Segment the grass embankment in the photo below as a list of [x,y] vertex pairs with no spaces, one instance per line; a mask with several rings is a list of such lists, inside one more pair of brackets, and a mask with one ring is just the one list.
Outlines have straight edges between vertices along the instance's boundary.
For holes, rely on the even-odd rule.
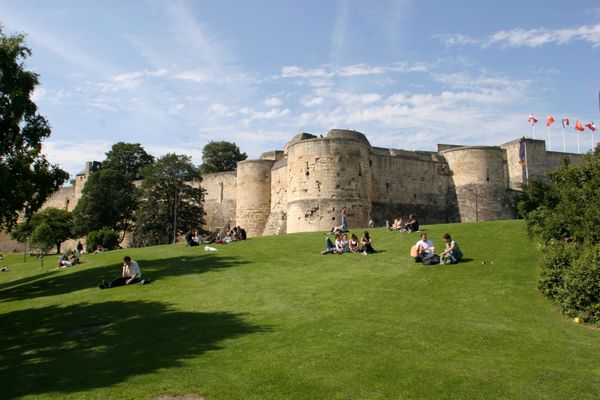
[[[86,264],[61,271],[53,270],[55,258],[49,257],[43,270],[34,258],[23,264],[23,254],[5,256],[11,271],[0,275],[0,399],[31,398],[58,399],[149,399],[162,394],[198,394],[210,399],[417,399],[429,398],[484,399],[597,399],[600,392],[600,331],[577,325],[562,317],[536,289],[538,248],[527,239],[522,221],[488,223],[424,226],[440,250],[442,233],[450,232],[465,252],[465,263],[446,266],[424,266],[413,262],[407,253],[419,236],[371,229],[375,248],[383,251],[373,255],[320,255],[326,235],[313,233],[261,238],[217,247],[218,253],[176,245],[118,251],[84,257]],[[97,283],[118,273],[125,253],[139,261],[144,275],[154,281],[150,285],[98,290]]]

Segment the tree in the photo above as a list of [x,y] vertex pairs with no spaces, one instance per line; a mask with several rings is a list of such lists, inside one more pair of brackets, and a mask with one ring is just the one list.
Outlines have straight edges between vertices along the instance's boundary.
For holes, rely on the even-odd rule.
[[223,141],[216,142],[212,141],[203,147],[203,154],[202,158],[203,162],[201,165],[200,170],[202,174],[226,171],[234,171],[237,167],[237,163],[247,159],[247,153],[241,153],[239,147],[234,143]]
[[118,142],[112,146],[111,150],[106,153],[106,158],[102,165],[102,169],[112,169],[118,171],[123,174],[128,176],[133,180],[138,180],[143,178],[140,172],[142,168],[153,163],[154,161],[154,157],[148,154],[138,142],[134,144],[130,143]]
[[29,219],[34,212],[38,210],[49,196],[54,192],[67,180],[69,175],[55,165],[50,165],[41,151],[42,141],[52,133],[47,120],[37,112],[37,107],[30,97],[38,83],[38,75],[24,68],[24,59],[31,55],[31,50],[24,45],[24,35],[6,36],[0,24],[0,228],[11,230],[16,223],[20,212],[24,212],[25,219]]
[[142,173],[145,178],[141,186],[141,196],[142,202],[136,214],[135,241],[139,246],[172,242],[174,237],[185,232],[192,227],[202,231],[201,227],[204,223],[204,213],[203,209],[204,193],[200,186],[201,178],[198,168],[193,165],[189,156],[168,154],[158,159],[153,165],[145,167]]
[[29,220],[18,225],[11,233],[12,238],[22,242],[32,235],[32,234],[38,226],[45,224],[51,229],[54,240],[54,244],[58,253],[60,253],[61,243],[68,239],[73,238],[73,229],[74,225],[72,213],[67,211],[54,208],[48,208],[40,212],[35,213]]
[[555,301],[566,315],[580,317],[587,321],[594,323],[600,323],[600,229],[600,167],[600,146],[591,154],[585,155],[579,165],[566,164],[549,175],[549,182],[544,184],[536,183],[528,186],[518,204],[518,208],[525,218],[531,232],[539,236],[545,242],[541,259],[539,287],[542,292]]
[[131,179],[119,172],[111,169],[102,169],[97,172],[91,173],[82,191],[82,196],[73,212],[75,219],[75,233],[83,235],[91,231],[99,230],[106,227],[118,232],[125,232],[129,231],[133,222],[133,216],[138,204],[138,198],[137,191]]
[[31,244],[33,248],[38,250],[41,257],[41,264],[43,268],[43,262],[44,256],[48,254],[49,250],[55,245],[56,239],[50,226],[44,222],[42,222],[33,230],[31,238]]

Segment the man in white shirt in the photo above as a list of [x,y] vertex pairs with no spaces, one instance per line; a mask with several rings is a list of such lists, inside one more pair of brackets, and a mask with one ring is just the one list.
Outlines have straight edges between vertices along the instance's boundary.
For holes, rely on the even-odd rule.
[[99,288],[103,289],[132,284],[137,283],[141,281],[141,271],[139,265],[136,261],[131,260],[130,256],[125,256],[123,260],[124,262],[123,264],[121,276],[116,278],[108,284],[104,281],[100,284]]
[[433,242],[429,240],[427,234],[423,233],[420,240],[416,244],[416,252],[415,261],[419,262],[425,258],[433,256],[435,250]]

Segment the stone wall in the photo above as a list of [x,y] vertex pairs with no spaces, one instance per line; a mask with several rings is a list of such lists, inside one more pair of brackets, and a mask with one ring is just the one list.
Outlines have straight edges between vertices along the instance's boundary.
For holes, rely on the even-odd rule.
[[[308,133],[297,134],[280,150],[269,151],[262,154],[259,160],[246,160],[238,163],[238,170],[204,175],[201,185],[205,192],[206,230],[221,229],[229,223],[243,226],[249,237],[306,231],[325,231],[340,224],[341,208],[346,207],[350,229],[365,227],[372,218],[379,227],[399,215],[405,218],[416,213],[421,223],[437,223],[515,218],[514,194],[522,189],[528,172],[529,180],[546,179],[548,171],[555,169],[567,159],[576,165],[583,155],[546,151],[544,140],[522,138],[497,146],[465,146],[439,143],[436,152],[413,151],[372,147],[364,134],[355,131],[334,129],[319,137]],[[73,211],[89,175],[99,167],[99,163],[86,163],[84,171],[76,176],[74,187],[61,188],[43,206]],[[0,249],[6,252],[23,247],[5,236],[0,239]],[[526,144],[528,164],[519,163],[520,143]]]
[[274,235],[287,233],[287,207],[288,199],[287,195],[289,176],[288,178],[287,161],[287,157],[275,163],[271,171],[271,205],[270,214],[267,221],[263,235]]
[[206,229],[212,231],[217,229],[221,229],[229,223],[233,224],[236,220],[237,179],[237,175],[236,171],[230,171],[226,172],[214,173],[204,175],[201,183],[202,188],[205,189],[204,206],[205,214]]
[[513,201],[509,188],[509,179],[507,163],[505,152],[499,147],[472,146],[446,150],[440,153],[445,157],[452,172],[452,179],[454,184],[460,217],[460,221],[465,222],[501,219],[508,219],[516,217]]
[[370,145],[362,133],[339,130],[332,130],[323,138],[311,138],[294,143],[287,148],[288,156],[288,176],[287,233],[295,232],[329,230],[333,227],[341,224],[341,208],[346,207],[350,227],[367,227],[371,211],[371,186],[372,176],[370,168]]
[[444,159],[439,157],[436,153],[424,152],[415,152],[403,150],[374,148],[371,157],[373,178],[372,193],[373,202],[372,215],[375,224],[381,226],[385,225],[385,221],[393,221],[395,216],[399,215],[406,219],[409,214],[416,214],[421,223],[442,222],[451,222],[458,221],[456,203],[449,194],[450,188],[450,172]]

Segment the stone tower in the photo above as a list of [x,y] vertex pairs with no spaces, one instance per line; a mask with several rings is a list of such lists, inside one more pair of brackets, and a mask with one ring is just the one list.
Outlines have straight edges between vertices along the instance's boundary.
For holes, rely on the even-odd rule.
[[363,134],[355,131],[335,129],[330,131],[323,137],[308,136],[304,134],[296,137],[286,145],[288,177],[289,181],[287,199],[287,232],[330,230],[334,226],[341,224],[341,209],[346,206],[348,217],[353,226],[367,226],[371,209],[371,180],[370,161],[371,145]]

